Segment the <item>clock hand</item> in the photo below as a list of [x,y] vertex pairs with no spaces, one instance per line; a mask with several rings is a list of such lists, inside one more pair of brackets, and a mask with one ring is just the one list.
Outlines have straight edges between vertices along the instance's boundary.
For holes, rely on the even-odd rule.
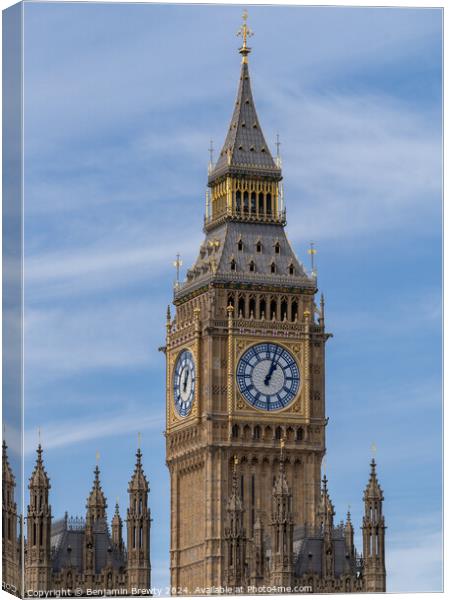
[[264,384],[267,386],[268,386],[271,379],[272,375],[274,371],[277,367],[277,363],[274,362],[274,358],[273,360],[267,375],[264,380]]
[[188,378],[189,372],[187,369],[184,376],[183,385],[183,392],[185,392],[187,387]]

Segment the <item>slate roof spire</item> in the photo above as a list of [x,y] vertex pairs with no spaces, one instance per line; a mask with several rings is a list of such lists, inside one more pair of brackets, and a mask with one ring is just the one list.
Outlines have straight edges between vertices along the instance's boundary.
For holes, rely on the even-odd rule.
[[274,160],[264,137],[258,118],[252,93],[248,64],[248,56],[251,50],[247,45],[247,39],[252,33],[246,25],[247,14],[245,10],[244,17],[244,23],[238,32],[243,38],[243,44],[239,51],[242,56],[240,79],[235,106],[225,141],[216,163],[209,174],[209,185],[223,176],[228,175],[266,176],[279,181],[282,177],[280,168]]

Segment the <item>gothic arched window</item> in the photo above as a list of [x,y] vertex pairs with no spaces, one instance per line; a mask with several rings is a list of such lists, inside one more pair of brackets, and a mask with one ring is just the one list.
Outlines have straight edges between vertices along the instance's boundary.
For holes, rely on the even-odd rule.
[[281,319],[283,320],[287,318],[287,316],[288,304],[286,299],[283,299],[281,303]]
[[266,200],[267,214],[270,215],[271,215],[272,211],[271,194],[269,192],[266,196]]
[[245,317],[245,299],[242,297],[240,297],[238,303],[238,316]]
[[266,316],[266,303],[265,298],[261,298],[259,306],[260,314],[260,318],[265,318]]
[[250,318],[252,315],[253,319],[255,317],[256,303],[254,298],[250,298],[249,303],[249,310]]
[[257,193],[253,192],[251,194],[251,213],[254,214],[256,213],[256,194]]
[[239,213],[241,210],[241,193],[239,189],[236,193],[236,209]]
[[297,320],[298,314],[298,304],[296,300],[295,300],[292,302],[291,309],[292,322],[293,321]]

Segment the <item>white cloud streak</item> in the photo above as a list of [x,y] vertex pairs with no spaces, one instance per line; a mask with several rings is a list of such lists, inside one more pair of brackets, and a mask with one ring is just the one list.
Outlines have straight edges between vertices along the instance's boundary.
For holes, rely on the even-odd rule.
[[[140,432],[163,432],[165,417],[163,413],[159,414],[153,412],[150,416],[143,416],[138,413],[131,414],[125,413],[104,417],[97,415],[79,419],[61,420],[47,423],[42,431],[46,450],[57,448],[67,447],[96,439],[113,436],[115,438]],[[27,456],[35,452],[37,441],[36,429],[25,431],[25,455]]]

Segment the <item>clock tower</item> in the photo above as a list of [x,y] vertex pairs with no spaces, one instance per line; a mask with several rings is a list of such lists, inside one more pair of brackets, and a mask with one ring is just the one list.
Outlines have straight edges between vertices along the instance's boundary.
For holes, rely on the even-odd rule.
[[175,317],[168,308],[166,328],[166,458],[171,480],[171,524],[170,561],[172,594],[223,593],[226,584],[246,592],[249,585],[293,583],[295,575],[294,554],[301,550],[294,539],[322,529],[321,463],[325,452],[325,343],[329,336],[325,329],[323,296],[317,305],[317,274],[309,274],[298,259],[285,233],[286,215],[283,198],[281,160],[271,155],[256,112],[250,81],[248,36],[252,35],[243,16],[240,78],[234,109],[225,140],[217,161],[209,167],[204,226],[205,237],[195,263],[188,269],[185,281],[175,285],[174,297]]

